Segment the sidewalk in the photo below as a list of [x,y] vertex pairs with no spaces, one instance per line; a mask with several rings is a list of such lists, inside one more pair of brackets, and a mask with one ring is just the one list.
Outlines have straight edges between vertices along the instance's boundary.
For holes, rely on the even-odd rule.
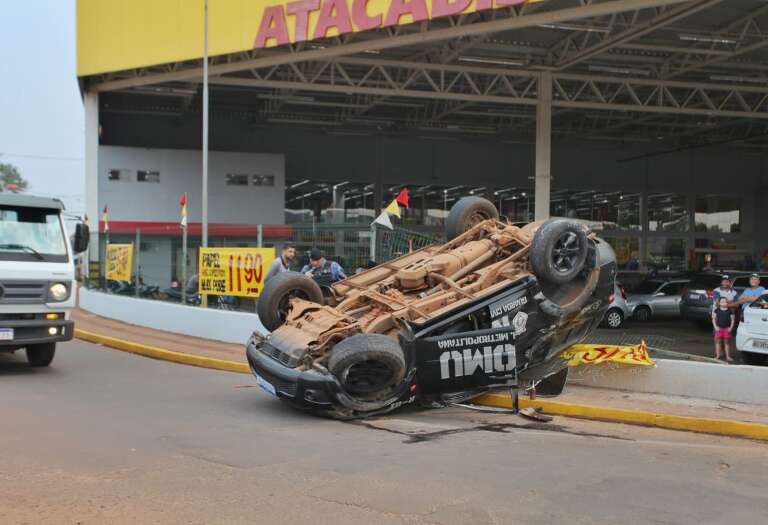
[[[546,406],[550,401],[559,406],[580,408],[591,407],[610,413],[613,409],[642,412],[657,415],[729,422],[752,423],[768,426],[768,406],[726,402],[677,396],[650,394],[581,386],[569,384],[564,394],[552,399],[538,399]],[[237,362],[241,366],[246,363],[243,346],[181,335],[137,326],[102,317],[77,309],[73,314],[77,329],[112,338],[198,357]],[[509,401],[509,395],[502,391],[488,396],[479,402],[496,406],[506,406]],[[621,416],[603,417],[598,416],[588,418],[637,423],[646,419]],[[598,412],[590,409],[594,415]],[[520,398],[527,399],[527,395]]]
[[176,352],[192,354],[200,356],[246,363],[245,352],[245,341],[240,345],[176,334],[129,324],[96,315],[78,308],[73,311],[72,318],[75,322],[76,329],[142,344]]

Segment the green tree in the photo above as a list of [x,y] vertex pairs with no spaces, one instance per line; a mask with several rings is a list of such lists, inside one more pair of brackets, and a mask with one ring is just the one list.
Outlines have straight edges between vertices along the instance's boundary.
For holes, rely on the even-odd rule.
[[27,189],[28,183],[21,175],[18,169],[13,164],[8,164],[0,163],[0,192],[6,191],[12,193],[19,193],[23,192]]

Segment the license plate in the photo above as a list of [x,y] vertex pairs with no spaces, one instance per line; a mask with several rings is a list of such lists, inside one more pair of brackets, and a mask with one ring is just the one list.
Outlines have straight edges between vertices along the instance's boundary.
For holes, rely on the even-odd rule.
[[698,294],[689,294],[689,299],[694,300],[698,300],[702,297]]
[[13,340],[14,338],[14,329],[8,328],[0,328],[0,340]]
[[277,395],[276,391],[273,385],[260,376],[256,376],[257,383],[261,389],[271,395],[276,397]]
[[768,341],[766,340],[757,339],[753,341],[753,345],[755,348],[768,349]]

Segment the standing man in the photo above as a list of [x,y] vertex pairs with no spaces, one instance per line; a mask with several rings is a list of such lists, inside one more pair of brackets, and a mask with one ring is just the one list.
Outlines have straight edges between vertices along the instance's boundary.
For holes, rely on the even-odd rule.
[[280,256],[275,259],[271,264],[265,277],[264,282],[267,282],[270,278],[279,273],[285,272],[290,270],[290,264],[295,256],[295,246],[290,243],[284,243],[281,249]]
[[740,313],[743,318],[743,312],[749,305],[751,303],[758,299],[766,293],[766,289],[760,285],[760,276],[756,274],[751,274],[749,281],[750,286],[743,291],[738,301],[741,307]]
[[333,283],[346,278],[343,268],[336,262],[325,259],[319,249],[315,248],[310,251],[309,258],[309,263],[302,268],[301,272],[307,276],[314,279],[319,285],[329,285]]

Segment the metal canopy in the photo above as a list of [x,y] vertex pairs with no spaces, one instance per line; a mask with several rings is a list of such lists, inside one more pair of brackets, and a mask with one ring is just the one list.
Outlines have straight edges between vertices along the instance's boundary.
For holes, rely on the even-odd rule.
[[[237,115],[256,125],[282,125],[358,133],[459,134],[501,139],[533,139],[539,78],[544,71],[552,74],[553,134],[557,137],[711,143],[732,141],[740,144],[764,145],[768,135],[768,3],[758,0],[552,0],[291,45],[281,48],[211,58],[212,113]],[[199,111],[202,61],[189,61],[86,78],[86,89],[101,92],[105,112],[180,114]]]

